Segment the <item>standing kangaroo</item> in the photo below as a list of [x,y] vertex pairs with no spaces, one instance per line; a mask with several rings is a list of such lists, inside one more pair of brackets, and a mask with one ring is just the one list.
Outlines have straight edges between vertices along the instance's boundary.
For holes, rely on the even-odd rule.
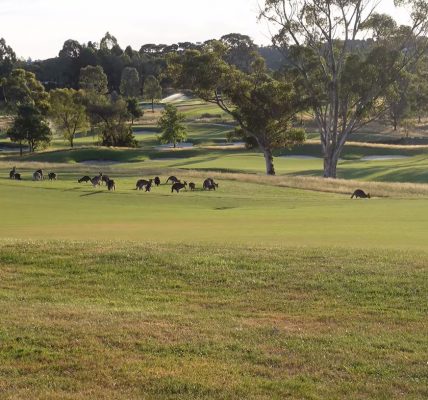
[[366,194],[363,190],[359,189],[355,190],[351,197],[351,199],[356,198],[366,198],[370,199],[371,197],[369,193]]
[[154,179],[154,182],[156,186],[160,186],[161,182],[159,177],[157,175]]
[[178,194],[182,188],[183,189],[187,187],[187,182],[184,181],[184,183],[177,182],[172,185],[171,193],[173,193],[175,190]]
[[101,172],[99,175],[91,179],[91,182],[94,187],[102,185],[101,184],[103,174]]
[[35,173],[34,171],[33,177],[33,181],[41,181],[43,178],[41,174],[37,171]]
[[107,187],[109,191],[115,191],[116,187],[115,185],[115,181],[110,179],[107,182]]
[[16,169],[15,165],[10,172],[9,177],[11,179],[15,179]]

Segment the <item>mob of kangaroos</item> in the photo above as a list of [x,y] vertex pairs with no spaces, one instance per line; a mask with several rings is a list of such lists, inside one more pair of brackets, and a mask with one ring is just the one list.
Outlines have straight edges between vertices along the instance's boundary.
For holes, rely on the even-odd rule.
[[[94,188],[102,186],[104,183],[109,191],[116,191],[116,183],[114,180],[100,172],[99,174],[91,178],[89,175],[85,175],[76,181],[79,183],[90,183]],[[197,185],[193,182],[188,183],[179,179],[175,176],[169,176],[164,185],[171,184],[171,193],[179,193],[183,190],[187,191],[187,186],[193,192],[197,190]],[[135,190],[143,190],[146,192],[151,192],[152,188],[161,186],[161,178],[157,175],[155,178],[143,179],[139,179],[136,183]],[[206,178],[201,185],[203,191],[215,191],[219,188],[219,184],[212,178]],[[351,199],[370,199],[371,197],[370,193],[366,193],[363,189],[357,189],[352,194]],[[42,169],[39,169],[32,174],[32,181],[44,181],[45,174]],[[17,172],[16,166],[14,166],[9,173],[9,178],[13,180],[23,180],[22,174]],[[56,181],[58,178],[58,174],[54,172],[50,172],[47,176],[50,181]]]

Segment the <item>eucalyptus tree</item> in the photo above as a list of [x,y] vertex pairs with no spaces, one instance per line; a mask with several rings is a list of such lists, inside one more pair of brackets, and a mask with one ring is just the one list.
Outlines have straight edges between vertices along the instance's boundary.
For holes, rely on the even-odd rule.
[[50,92],[50,116],[58,129],[69,143],[71,148],[73,147],[76,134],[79,130],[83,130],[88,126],[88,122],[86,113],[86,109],[84,105],[84,98],[82,93],[73,89],[57,89]]
[[152,107],[152,112],[154,112],[154,101],[161,98],[162,94],[162,88],[158,80],[155,76],[151,75],[148,75],[144,82],[144,98],[150,100]]
[[127,98],[138,97],[140,93],[140,81],[138,72],[136,68],[130,67],[126,67],[122,72],[120,87],[120,92],[123,96]]
[[212,42],[212,48],[204,52],[194,51],[188,51],[182,56],[177,55],[170,59],[170,74],[175,77],[177,87],[191,89],[199,97],[208,102],[215,104],[235,119],[239,126],[239,133],[246,137],[252,137],[257,143],[264,155],[266,166],[266,174],[275,175],[273,151],[279,148],[289,147],[301,143],[305,140],[305,133],[303,129],[294,126],[294,120],[297,113],[306,107],[306,98],[295,91],[292,82],[285,79],[275,79],[268,73],[263,59],[259,58],[252,64],[251,72],[246,73],[223,60],[222,44]]
[[[300,78],[302,87],[311,98],[311,107],[319,131],[324,161],[324,177],[335,178],[338,160],[347,140],[364,125],[386,112],[388,107],[383,100],[385,95],[390,88],[400,77],[402,72],[421,57],[425,50],[427,42],[424,36],[427,32],[428,22],[427,18],[428,6],[426,0],[399,0],[395,3],[409,13],[411,22],[409,26],[398,26],[391,16],[377,13],[385,3],[385,0],[266,0],[259,17],[267,20],[276,31],[272,38],[275,46],[287,53],[290,64]],[[372,39],[363,46],[357,46],[360,38]]]

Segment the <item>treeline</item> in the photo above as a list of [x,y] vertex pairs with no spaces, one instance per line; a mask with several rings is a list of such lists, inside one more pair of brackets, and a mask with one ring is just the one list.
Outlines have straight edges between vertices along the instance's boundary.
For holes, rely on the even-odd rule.
[[[116,38],[108,33],[98,42],[80,43],[74,40],[67,40],[60,51],[59,56],[51,59],[21,63],[21,67],[34,73],[38,80],[42,82],[48,89],[65,87],[77,89],[81,69],[89,65],[102,67],[108,79],[108,87],[110,92],[114,91],[119,92],[122,74],[125,68],[133,68],[138,72],[141,93],[143,93],[144,84],[147,77],[153,76],[157,78],[163,87],[169,86],[171,82],[164,73],[167,66],[167,59],[170,54],[176,53],[180,54],[190,50],[201,50],[211,44],[212,40],[201,43],[181,42],[172,45],[158,44],[144,44],[137,51],[128,45],[124,50],[120,47]],[[240,68],[248,71],[252,62],[254,53],[260,53],[265,59],[269,68],[278,70],[283,64],[284,56],[273,47],[258,47],[248,36],[239,34],[228,34],[219,39],[228,49],[228,60]]]
[[[198,97],[216,105],[235,120],[237,127],[235,136],[251,141],[263,151],[267,174],[275,174],[273,151],[301,143],[305,140],[305,132],[298,115],[302,112],[311,112],[318,131],[324,162],[324,178],[336,178],[338,162],[347,140],[373,120],[388,119],[396,129],[413,117],[422,118],[428,111],[428,2],[409,0],[411,25],[400,25],[391,16],[375,12],[380,2],[373,0],[365,2],[320,2],[316,0],[269,0],[259,15],[279,28],[272,38],[275,49],[259,49],[247,35],[232,34],[202,43],[179,43],[171,46],[148,44],[136,51],[129,46],[123,51],[114,37],[107,33],[99,44],[67,41],[57,58],[19,66],[12,51],[3,41],[0,50],[0,70],[2,74],[2,99],[15,113],[15,124],[10,133],[10,137],[19,132],[29,135],[35,130],[47,136],[44,118],[50,117],[68,137],[72,137],[78,120],[100,135],[102,144],[110,146],[135,146],[131,128],[134,118],[141,114],[136,99],[141,95],[154,101],[164,87],[190,90]],[[181,116],[170,110],[166,126],[173,137],[179,138],[182,133]],[[76,110],[74,125],[60,116],[71,109]],[[31,149],[38,146],[26,137]],[[29,121],[33,123],[34,130],[28,128]]]

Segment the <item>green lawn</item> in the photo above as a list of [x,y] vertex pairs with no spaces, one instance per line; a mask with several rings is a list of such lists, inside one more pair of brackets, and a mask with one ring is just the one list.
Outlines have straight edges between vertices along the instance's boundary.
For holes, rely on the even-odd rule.
[[[322,166],[318,145],[310,143],[290,151],[276,152],[275,163],[279,178],[269,179],[263,176],[264,160],[260,152],[243,149],[212,148],[224,142],[232,127],[226,124],[187,122],[191,149],[159,150],[155,124],[147,118],[134,128],[140,149],[113,149],[93,147],[94,137],[78,137],[74,151],[57,138],[49,151],[28,155],[4,154],[0,156],[0,399],[327,399],[423,399],[428,397],[427,351],[428,227],[427,186],[387,183],[392,182],[428,183],[428,154],[427,149],[347,146],[339,164],[339,176],[359,181],[334,183],[308,177],[321,176]],[[197,183],[197,191],[171,194],[170,186],[164,184],[148,193],[135,191],[135,181],[160,175],[163,183],[170,174]],[[101,170],[116,181],[116,192],[77,183],[79,176],[97,174]],[[179,105],[188,120],[213,112],[213,108],[192,99]],[[31,182],[31,173],[38,168],[59,173],[59,181]],[[375,197],[369,200],[350,200],[350,193],[358,187],[371,190]],[[202,180],[213,173],[220,186],[216,192],[201,191]],[[364,161],[367,155],[407,156],[399,160]],[[22,182],[7,179],[13,164],[24,177]]]

